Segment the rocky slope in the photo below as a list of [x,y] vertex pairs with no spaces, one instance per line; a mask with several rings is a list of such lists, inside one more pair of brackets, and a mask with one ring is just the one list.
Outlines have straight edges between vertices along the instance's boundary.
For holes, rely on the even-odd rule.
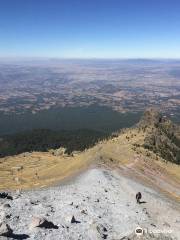
[[[67,184],[42,190],[28,191],[19,193],[15,192],[9,193],[14,199],[0,199],[1,204],[0,209],[0,220],[8,225],[12,231],[7,229],[7,235],[15,239],[32,239],[36,240],[47,239],[58,240],[56,239],[69,240],[94,240],[107,239],[111,240],[154,239],[164,240],[179,239],[180,235],[179,227],[180,221],[179,206],[174,203],[152,189],[119,174],[118,170],[114,170],[102,168],[95,168],[89,170]],[[137,237],[134,230],[138,227],[142,227],[144,233],[141,238]],[[135,195],[139,190],[142,194],[141,204],[136,203]]]
[[[144,115],[139,124],[131,129],[127,129],[113,135],[111,139],[101,141],[95,146],[82,152],[75,152],[71,155],[67,155],[60,149],[56,151],[26,153],[11,157],[2,158],[0,162],[0,190],[5,191],[12,191],[8,194],[1,192],[0,197],[0,239],[6,237],[17,239],[55,239],[70,240],[85,239],[90,240],[107,239],[111,240],[156,239],[163,240],[180,239],[179,225],[180,221],[180,188],[180,166],[176,158],[179,150],[179,128],[163,117],[155,110],[149,109]],[[140,191],[143,197],[140,205],[135,202],[135,195]],[[140,238],[135,234],[135,230],[138,226],[142,228],[144,233]]]

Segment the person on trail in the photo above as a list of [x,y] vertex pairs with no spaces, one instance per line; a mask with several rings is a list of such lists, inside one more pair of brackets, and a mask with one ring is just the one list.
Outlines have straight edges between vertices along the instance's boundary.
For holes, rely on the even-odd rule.
[[142,197],[141,191],[140,193],[139,191],[136,195],[136,200],[138,204],[140,204],[140,200]]

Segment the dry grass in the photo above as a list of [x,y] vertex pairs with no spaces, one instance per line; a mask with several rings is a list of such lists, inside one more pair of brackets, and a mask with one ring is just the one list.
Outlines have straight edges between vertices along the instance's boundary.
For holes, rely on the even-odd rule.
[[[13,157],[9,157],[1,161],[0,168],[1,175],[0,176],[0,189],[25,189],[37,187],[43,187],[48,186],[77,173],[85,168],[89,166],[88,158],[83,158],[81,154],[75,157],[62,157],[64,156],[56,157],[49,153],[43,153],[34,152],[30,156],[26,157],[20,155]],[[16,169],[18,167],[23,167],[20,170]]]
[[[167,188],[171,185],[173,190],[180,182],[180,166],[170,163],[166,163],[156,156],[156,155],[141,147],[134,147],[134,144],[142,145],[144,142],[144,133],[136,129],[129,129],[115,138],[101,142],[92,148],[80,153],[74,154],[74,156],[54,156],[52,153],[34,152],[26,156],[22,154],[12,157],[7,157],[0,160],[0,189],[28,189],[38,187],[38,188],[52,185],[69,178],[81,171],[89,167],[93,163],[102,163],[113,162],[115,166],[122,166],[130,170],[134,170],[134,174],[144,176],[143,178],[150,182],[154,182],[156,185],[164,182],[168,184],[161,184],[163,189]],[[160,180],[158,184],[158,179]]]
[[75,154],[74,156],[53,156],[52,153],[34,152],[26,156],[22,154],[15,156],[11,157],[7,157],[1,160],[0,167],[0,189],[27,189],[37,187],[43,187],[51,185],[56,183],[61,180],[65,179],[81,171],[87,167],[94,162],[100,162],[104,160],[111,159],[116,162],[120,164],[125,164],[133,160],[133,151],[131,147],[131,143],[126,139],[126,133],[116,138],[102,142],[98,144],[94,147],[83,152]]

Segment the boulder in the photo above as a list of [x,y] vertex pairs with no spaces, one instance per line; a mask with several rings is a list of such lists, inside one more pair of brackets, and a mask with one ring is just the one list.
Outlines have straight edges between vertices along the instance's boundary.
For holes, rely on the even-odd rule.
[[58,229],[58,226],[53,224],[53,223],[44,218],[40,217],[33,217],[32,221],[30,225],[30,229],[36,228],[36,227],[52,229]]
[[16,166],[11,168],[13,172],[14,171],[19,171],[23,170],[23,166]]
[[12,235],[13,231],[12,230],[9,226],[9,225],[3,222],[0,222],[0,236],[4,236],[8,237],[8,236]]
[[3,209],[10,208],[11,208],[10,204],[6,203],[4,204],[3,205]]
[[60,147],[59,149],[53,150],[52,149],[52,154],[55,156],[65,156],[66,154],[65,155],[66,149],[67,148]]
[[22,155],[23,157],[27,157],[31,156],[32,153],[28,152],[24,152]]
[[1,210],[7,209],[11,207],[8,203],[4,203],[6,204],[1,204],[0,207]]
[[11,196],[6,192],[1,192],[0,194],[0,198],[5,199],[5,198],[11,200],[13,200],[12,196]]
[[79,221],[77,221],[74,216],[73,216],[71,220],[71,223],[76,223],[76,224],[81,222]]
[[100,235],[102,239],[107,239],[108,235],[107,232],[108,232],[106,227],[101,224],[99,224],[96,228]]

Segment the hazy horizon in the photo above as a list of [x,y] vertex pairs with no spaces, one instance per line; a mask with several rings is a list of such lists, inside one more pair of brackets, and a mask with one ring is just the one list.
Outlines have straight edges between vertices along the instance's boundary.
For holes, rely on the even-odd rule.
[[61,60],[108,60],[106,61],[111,60],[127,61],[130,60],[142,60],[163,61],[169,61],[180,60],[180,57],[175,58],[175,57],[168,58],[168,57],[132,57],[105,57],[107,58],[99,57],[63,57],[59,57],[37,56],[20,56],[14,57],[16,56],[7,57],[9,56],[1,57],[0,55],[0,60],[48,60],[52,61]]

